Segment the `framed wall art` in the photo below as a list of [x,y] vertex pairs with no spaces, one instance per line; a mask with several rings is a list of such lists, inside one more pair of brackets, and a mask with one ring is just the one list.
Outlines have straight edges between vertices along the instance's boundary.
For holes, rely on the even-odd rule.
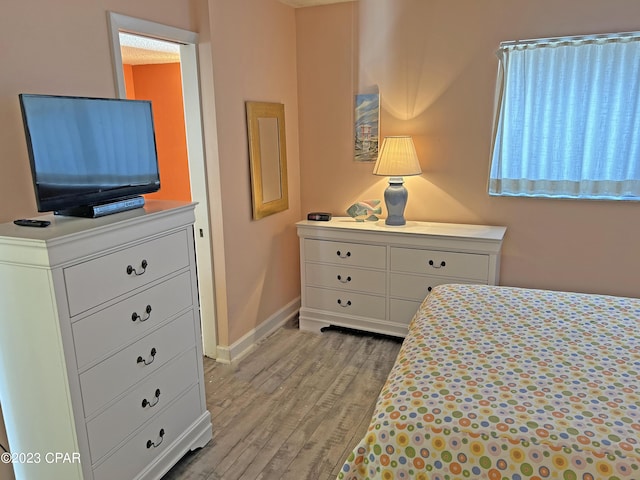
[[288,192],[284,105],[278,103],[256,102],[247,101],[246,107],[250,161],[253,211],[253,219],[256,220],[288,209]]
[[361,162],[372,162],[376,161],[378,155],[379,141],[379,122],[380,108],[379,93],[374,94],[359,94],[355,95],[354,136],[354,160]]

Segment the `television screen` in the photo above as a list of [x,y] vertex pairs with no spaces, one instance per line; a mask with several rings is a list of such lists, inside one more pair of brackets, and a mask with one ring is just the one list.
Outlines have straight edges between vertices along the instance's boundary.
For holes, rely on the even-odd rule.
[[26,94],[19,95],[25,130],[38,211],[61,211],[89,205],[96,205],[156,191],[160,188],[160,183],[151,102],[136,100],[92,98]]

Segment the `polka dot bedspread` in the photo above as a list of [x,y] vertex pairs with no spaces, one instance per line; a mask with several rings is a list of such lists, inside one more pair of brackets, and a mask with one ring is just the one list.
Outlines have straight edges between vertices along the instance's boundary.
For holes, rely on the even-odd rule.
[[476,285],[444,285],[433,289],[414,318],[395,364],[380,395],[367,434],[350,455],[337,478],[343,480],[380,479],[454,480],[459,479],[521,480],[561,479],[566,480],[640,480],[640,299]]

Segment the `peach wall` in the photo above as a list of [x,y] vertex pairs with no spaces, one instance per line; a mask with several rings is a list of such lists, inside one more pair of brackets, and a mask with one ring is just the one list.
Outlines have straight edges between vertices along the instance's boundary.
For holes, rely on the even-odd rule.
[[[222,208],[225,258],[215,259],[217,290],[216,304],[224,306],[217,316],[220,343],[228,346],[299,296],[299,271],[296,233],[293,224],[300,219],[297,99],[294,10],[274,0],[229,1],[223,0],[102,0],[88,2],[84,0],[25,0],[4,5],[0,23],[3,71],[0,81],[0,222],[37,215],[18,101],[20,92],[109,97],[116,96],[107,25],[107,10],[201,33],[199,49],[204,131],[209,184],[222,183],[222,205],[212,196],[210,210],[217,213]],[[285,104],[290,197],[290,210],[257,221],[252,221],[244,100],[280,101]],[[218,169],[211,158],[219,159],[221,178],[217,179]],[[0,478],[9,478],[1,464]],[[217,239],[220,230],[209,232]],[[219,142],[211,135],[216,128]],[[217,116],[212,115],[215,101]]]
[[184,107],[182,91],[182,80],[180,63],[168,63],[130,66],[131,77],[128,81],[126,73],[129,69],[125,69],[125,82],[127,93],[127,98],[152,101],[156,142],[161,183],[160,191],[144,196],[150,199],[158,199],[191,201],[189,170],[184,119]]
[[[45,0],[26,0],[5,4],[0,19],[0,40],[3,68],[0,85],[0,222],[37,215],[18,100],[18,93],[44,93],[70,95],[111,97],[116,94],[110,52],[106,11],[110,10],[191,30],[198,30],[198,24],[189,0],[142,0],[135,2],[124,0],[101,0],[94,2],[79,0],[62,0],[56,3]],[[11,480],[14,475],[10,466],[0,462],[0,479]],[[0,441],[5,447],[4,422],[0,414]]]
[[296,10],[300,125],[301,191],[302,211],[325,210],[340,216],[354,200],[382,197],[387,180],[371,175],[372,165],[352,162],[352,95],[378,88],[381,96],[381,135],[413,134],[424,175],[406,179],[409,195],[406,217],[415,220],[503,225],[508,227],[502,258],[501,284],[615,294],[640,297],[640,254],[638,250],[640,203],[504,198],[490,198],[486,192],[497,61],[494,55],[500,41],[551,36],[637,30],[640,2],[633,0],[540,0],[535,2],[450,0],[371,0]]
[[[42,93],[87,96],[115,96],[114,76],[111,62],[106,11],[110,10],[191,30],[198,30],[198,23],[189,0],[142,0],[135,2],[124,0],[101,0],[89,2],[82,0],[62,0],[56,3],[45,0],[26,0],[4,4],[0,24],[0,40],[3,67],[0,83],[0,222],[37,215],[25,141],[18,100],[18,93]],[[10,466],[0,463],[0,478],[9,480],[14,477]],[[4,428],[3,418],[0,418],[0,431]]]
[[[211,27],[218,134],[225,238],[228,299],[228,335],[225,339],[221,331],[221,343],[231,344],[300,295],[298,241],[294,224],[301,218],[299,200],[298,113],[296,73],[295,11],[275,0],[212,0],[211,5]],[[245,104],[248,100],[284,103],[285,108],[286,146],[288,165],[289,209],[256,221],[252,220],[250,178],[245,109]]]
[[43,0],[27,0],[4,5],[0,25],[0,43],[3,47],[2,52],[3,73],[0,78],[0,164],[2,171],[0,178],[0,222],[19,217],[34,215],[36,210],[18,101],[18,92],[111,97],[115,95],[114,75],[111,60],[106,11],[110,10],[191,30],[198,30],[198,24],[190,6],[191,0],[142,0],[136,3],[125,0],[103,0],[88,2],[81,0],[62,0],[58,2]]
[[[211,142],[204,130],[207,148],[216,148],[219,157],[222,188],[225,256],[219,263],[228,262],[225,277],[216,281],[225,283],[226,297],[218,301],[228,304],[228,317],[223,314],[220,341],[225,345],[232,343],[299,295],[297,241],[293,224],[300,218],[297,125],[297,100],[294,9],[273,0],[218,1],[214,0],[143,0],[136,2],[125,0],[102,0],[88,3],[82,0],[63,0],[54,4],[45,0],[27,0],[6,5],[0,22],[0,44],[17,46],[11,49],[3,49],[3,74],[0,78],[0,163],[2,170],[0,177],[0,221],[37,215],[17,97],[20,92],[97,96],[115,96],[106,17],[107,10],[195,31],[213,32],[203,45],[203,52],[211,52],[213,58],[200,61],[214,64],[217,119],[213,122],[207,118],[208,105],[203,106],[206,126],[216,126],[220,142]],[[251,204],[244,100],[261,100],[285,103],[289,169],[290,209],[259,221],[251,220]],[[212,91],[211,78],[206,78],[201,87],[204,93]]]

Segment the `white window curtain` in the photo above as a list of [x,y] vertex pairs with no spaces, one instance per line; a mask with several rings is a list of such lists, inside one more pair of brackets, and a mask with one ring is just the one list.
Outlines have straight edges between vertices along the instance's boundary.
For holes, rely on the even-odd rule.
[[489,186],[489,193],[493,195],[640,200],[640,32],[622,34],[502,43],[498,51],[499,69],[496,96],[496,107]]

